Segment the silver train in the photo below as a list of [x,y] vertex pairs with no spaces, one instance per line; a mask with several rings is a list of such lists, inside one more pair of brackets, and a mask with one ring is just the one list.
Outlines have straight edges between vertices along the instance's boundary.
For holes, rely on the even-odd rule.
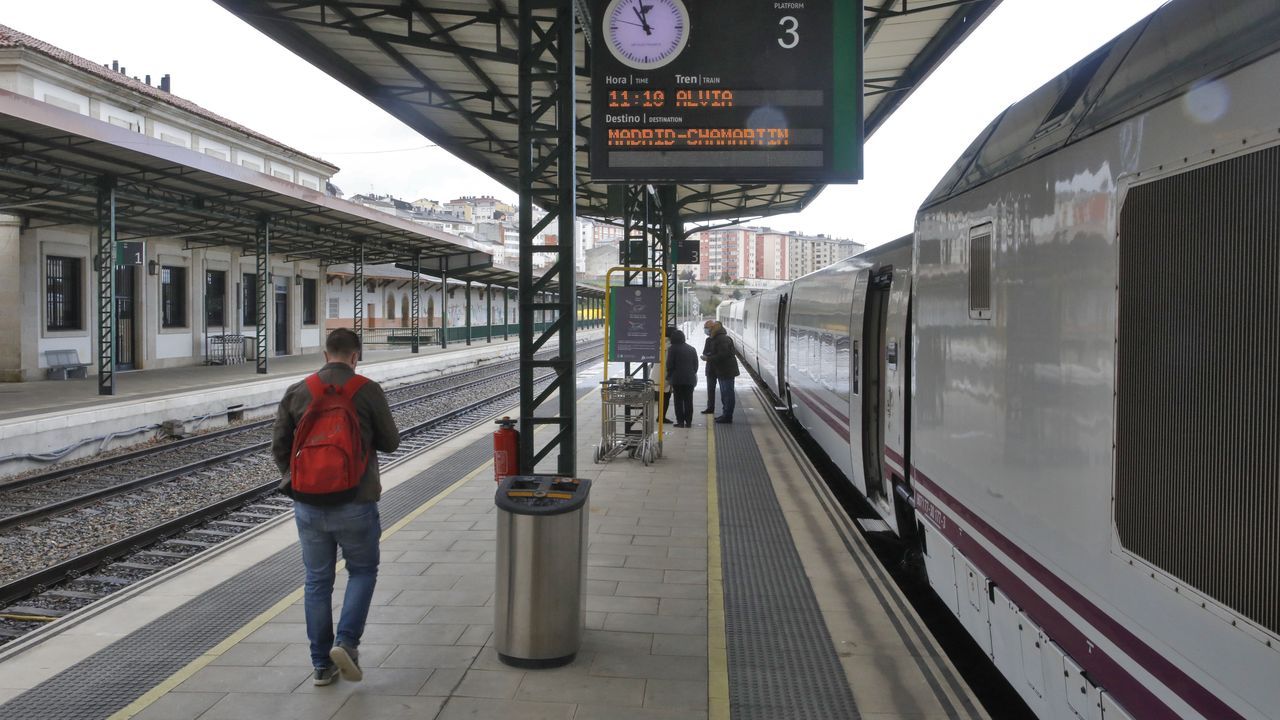
[[1053,720],[1137,718],[1280,718],[1280,4],[1273,0],[1174,0],[999,116],[962,155],[917,213],[912,234],[765,293],[717,308],[745,360],[894,532],[920,550],[931,586],[1039,717]]

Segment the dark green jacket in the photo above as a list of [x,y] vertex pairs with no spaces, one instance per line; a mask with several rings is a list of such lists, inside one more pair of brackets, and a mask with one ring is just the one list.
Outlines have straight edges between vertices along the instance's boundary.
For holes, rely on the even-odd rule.
[[[353,502],[375,502],[380,499],[381,491],[377,452],[391,452],[397,449],[400,437],[384,393],[378,382],[368,381],[355,395],[353,400],[368,460],[367,468]],[[287,388],[279,407],[273,433],[272,452],[275,461],[283,476],[280,486],[281,491],[289,494],[290,481],[289,472],[295,429],[313,398],[304,380]],[[328,363],[319,371],[320,379],[328,384],[341,385],[356,374],[350,366],[340,363]]]
[[741,373],[737,362],[734,344],[732,340],[724,329],[721,328],[711,337],[707,354],[707,365],[710,371],[716,378],[729,378],[736,377]]

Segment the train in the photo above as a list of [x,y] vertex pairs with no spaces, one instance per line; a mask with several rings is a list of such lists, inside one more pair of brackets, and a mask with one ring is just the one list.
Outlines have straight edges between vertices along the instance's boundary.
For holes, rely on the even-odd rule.
[[716,308],[746,365],[875,512],[877,525],[917,552],[931,588],[1040,719],[1277,718],[1280,714],[1280,7],[1274,0],[1172,0],[1001,114],[967,148],[916,212],[911,234],[770,290]]

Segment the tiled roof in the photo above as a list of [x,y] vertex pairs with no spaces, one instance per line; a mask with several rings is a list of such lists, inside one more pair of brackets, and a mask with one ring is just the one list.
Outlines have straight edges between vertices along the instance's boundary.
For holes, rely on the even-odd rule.
[[137,80],[8,27],[0,23],[0,48],[22,48],[44,55],[54,60],[192,114],[203,118],[241,134],[249,136],[312,161],[338,170],[337,166],[322,159],[297,150],[184,99]]

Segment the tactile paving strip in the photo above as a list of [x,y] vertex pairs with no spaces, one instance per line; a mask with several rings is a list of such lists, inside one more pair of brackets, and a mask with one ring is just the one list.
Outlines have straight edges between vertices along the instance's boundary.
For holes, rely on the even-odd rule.
[[730,703],[733,720],[804,720],[855,719],[860,717],[849,684],[794,544],[761,455],[748,424],[716,426],[716,448]]
[[[0,706],[0,718],[28,718],[46,720],[104,718],[122,708],[240,628],[301,585],[304,579],[300,547],[294,544],[237,575],[17,697]],[[401,485],[387,491],[379,505],[384,527],[391,525],[475,469],[491,456],[491,440],[486,436]]]

